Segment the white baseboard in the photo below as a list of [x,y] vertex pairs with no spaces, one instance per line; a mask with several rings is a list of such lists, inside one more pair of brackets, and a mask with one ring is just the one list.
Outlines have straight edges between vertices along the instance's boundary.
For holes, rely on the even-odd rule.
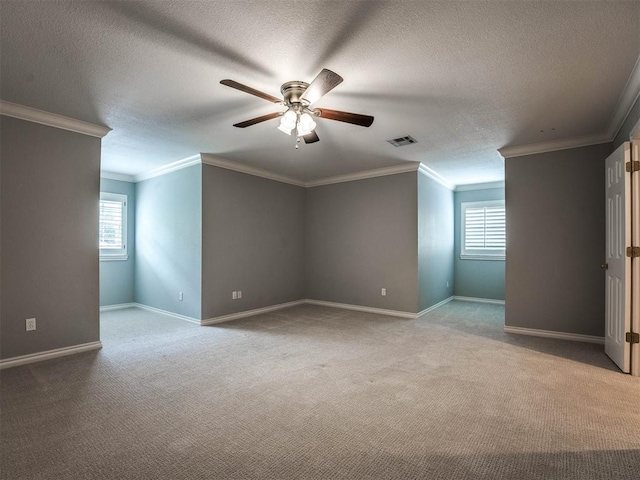
[[133,303],[114,304],[110,305],[100,306],[100,312],[101,312],[124,309],[129,308],[136,307],[136,303],[131,302]]
[[75,354],[102,348],[102,343],[99,341],[75,345],[31,354],[4,359],[0,360],[0,369],[3,369],[42,361]]
[[494,299],[479,298],[475,297],[457,296],[453,296],[454,300],[470,302],[484,303],[491,304],[495,304],[504,305],[506,301],[502,300]]
[[383,309],[378,308],[347,304],[338,303],[307,299],[304,303],[315,305],[351,310],[384,315],[414,319],[418,316],[416,313]]
[[585,342],[589,343],[604,344],[604,337],[593,336],[587,335],[553,331],[535,329],[520,327],[508,326],[504,326],[504,331],[508,333],[533,336],[539,337],[559,339],[564,340]]
[[297,300],[299,301],[294,301],[245,311],[202,320],[198,323],[203,326],[212,325],[229,321],[261,314],[299,305],[306,303],[306,300]]
[[438,303],[433,305],[422,311],[415,316],[419,317],[442,306],[452,301],[452,300],[456,297],[452,296]]
[[135,303],[131,305],[145,310],[153,312],[158,313],[169,316],[195,324],[200,325],[200,320],[195,318],[182,315],[172,312],[160,309],[143,304]]

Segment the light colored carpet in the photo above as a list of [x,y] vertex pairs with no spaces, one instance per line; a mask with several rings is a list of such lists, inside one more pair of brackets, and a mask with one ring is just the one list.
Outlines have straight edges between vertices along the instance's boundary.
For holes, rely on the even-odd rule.
[[640,380],[617,372],[602,351],[602,346],[503,334],[503,307],[454,301],[416,321],[307,305],[211,327],[202,327],[138,309],[109,312],[102,314],[102,350],[1,371],[1,475],[3,479],[468,479],[640,479]]

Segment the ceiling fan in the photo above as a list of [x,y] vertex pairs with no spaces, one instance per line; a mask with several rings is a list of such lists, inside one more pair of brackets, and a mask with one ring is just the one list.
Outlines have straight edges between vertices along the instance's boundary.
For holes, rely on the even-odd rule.
[[283,100],[229,79],[221,80],[221,84],[287,107],[286,111],[272,113],[234,124],[235,127],[244,128],[269,120],[282,117],[278,129],[290,136],[294,130],[299,141],[300,136],[308,144],[319,141],[319,137],[315,131],[316,125],[314,117],[324,118],[353,124],[368,127],[373,123],[374,117],[370,116],[322,108],[312,108],[313,104],[343,81],[342,77],[331,70],[323,69],[310,84],[302,81],[292,81],[284,83],[281,87]]

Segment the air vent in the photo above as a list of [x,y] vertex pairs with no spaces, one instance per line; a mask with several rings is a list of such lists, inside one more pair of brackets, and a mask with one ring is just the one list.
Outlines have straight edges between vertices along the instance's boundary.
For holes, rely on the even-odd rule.
[[393,139],[387,141],[395,147],[399,147],[417,143],[417,140],[416,140],[412,137],[408,135],[406,136]]

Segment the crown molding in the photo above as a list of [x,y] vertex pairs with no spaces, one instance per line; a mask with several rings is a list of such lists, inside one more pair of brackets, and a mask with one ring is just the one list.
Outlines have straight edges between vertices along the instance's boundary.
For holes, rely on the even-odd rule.
[[455,190],[456,192],[465,191],[469,191],[500,188],[505,188],[505,181],[495,181],[493,182],[487,182],[474,184],[470,184],[456,185]]
[[129,182],[134,182],[134,176],[119,173],[106,171],[101,171],[100,176],[101,178],[120,181]]
[[616,137],[631,111],[635,103],[640,97],[640,55],[637,60],[625,86],[619,98],[618,103],[610,120],[608,128],[608,134],[612,141]]
[[582,147],[611,142],[612,138],[606,133],[592,135],[551,141],[519,146],[507,147],[503,147],[497,150],[503,158],[510,158],[549,152],[562,150]]
[[419,167],[419,162],[409,162],[403,164],[387,167],[341,175],[315,180],[306,183],[304,186],[308,188],[332,184],[341,183],[365,179],[398,174],[416,171]]
[[630,140],[635,141],[640,140],[640,119],[636,122],[635,126],[631,129],[629,137]]
[[451,191],[455,190],[456,186],[447,181],[446,179],[433,170],[422,163],[419,164],[418,172],[421,173],[430,178]]
[[[127,181],[139,182],[197,164],[205,164],[264,178],[301,187],[308,188],[332,184],[411,172],[419,170],[423,173],[450,190],[454,190],[455,186],[451,184],[438,174],[429,168],[417,162],[408,162],[404,164],[325,178],[306,182],[282,175],[263,169],[220,158],[211,154],[201,153],[157,168],[144,173],[132,176],[122,175],[132,179]],[[101,177],[106,178],[112,178],[121,174],[109,172],[102,172]]]
[[197,154],[150,170],[141,174],[134,175],[133,178],[134,182],[139,182],[153,178],[170,173],[174,171],[194,165],[200,164],[200,154]]
[[243,173],[268,179],[297,186],[303,187],[307,186],[304,182],[293,178],[271,172],[267,170],[250,166],[211,155],[212,154],[201,153],[199,156],[202,163],[205,164]]
[[110,132],[111,128],[86,122],[25,106],[16,104],[2,100],[0,100],[0,115],[11,117],[31,122],[45,125],[70,131],[95,137],[102,138]]

